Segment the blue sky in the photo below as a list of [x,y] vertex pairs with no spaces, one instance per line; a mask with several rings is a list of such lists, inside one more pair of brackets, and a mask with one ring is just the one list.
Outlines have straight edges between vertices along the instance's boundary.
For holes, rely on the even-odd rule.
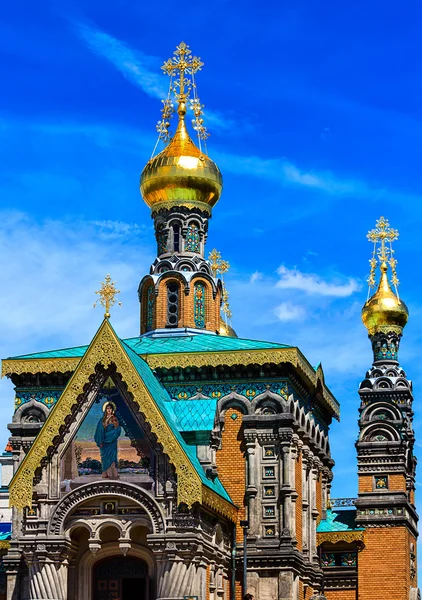
[[[401,361],[420,396],[422,380],[418,363],[421,340],[421,280],[415,268],[419,264],[422,185],[420,142],[422,131],[420,6],[411,1],[401,9],[391,2],[315,3],[309,1],[253,3],[217,0],[182,10],[169,3],[73,1],[5,4],[0,27],[2,67],[0,103],[0,263],[3,290],[0,298],[1,356],[89,343],[103,316],[91,308],[101,279],[109,271],[121,289],[122,309],[115,308],[112,321],[120,337],[137,335],[139,315],[136,289],[156,254],[149,211],[139,196],[139,177],[156,141],[155,125],[160,116],[160,98],[168,83],[159,68],[183,39],[206,64],[197,77],[200,98],[208,110],[209,152],[223,171],[224,191],[210,224],[208,250],[217,247],[232,267],[226,279],[231,296],[234,326],[240,336],[272,340],[299,346],[313,364],[322,361],[327,383],[342,404],[342,421],[332,427],[331,444],[336,463],[333,496],[356,496],[357,481],[354,443],[357,434],[358,386],[371,362],[371,350],[359,315],[367,293],[366,280],[371,247],[364,236],[382,214],[402,233],[396,245],[401,294],[412,314],[401,347]],[[5,445],[12,413],[13,391],[9,381],[0,382],[4,429],[0,442]],[[422,416],[415,401],[417,453],[422,445]],[[418,486],[422,486],[422,472],[418,470]]]

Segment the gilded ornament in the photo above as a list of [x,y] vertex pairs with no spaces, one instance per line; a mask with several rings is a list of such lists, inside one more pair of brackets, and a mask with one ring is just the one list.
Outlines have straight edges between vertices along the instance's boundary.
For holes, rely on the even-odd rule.
[[[100,290],[94,292],[101,297],[94,303],[94,309],[98,302],[105,308],[105,312],[104,317],[109,319],[110,315],[110,308],[114,305],[116,301],[115,296],[121,292],[115,288],[115,282],[112,282],[110,275],[106,275],[105,282],[101,282],[101,286]],[[117,305],[122,306],[121,302],[119,300]]]
[[360,530],[358,531],[345,531],[323,532],[317,532],[317,545],[319,546],[326,542],[335,544],[339,542],[344,542],[346,543],[359,542],[364,545],[365,539],[365,530]]

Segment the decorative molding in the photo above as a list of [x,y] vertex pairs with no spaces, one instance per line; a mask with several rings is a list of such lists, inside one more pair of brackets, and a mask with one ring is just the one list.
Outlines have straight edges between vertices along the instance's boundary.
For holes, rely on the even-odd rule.
[[58,373],[74,372],[83,357],[77,357],[75,358],[61,358],[17,359],[8,359],[2,360],[2,377],[14,374],[20,375],[24,373],[36,374],[37,373],[48,373],[60,372]]
[[178,503],[184,503],[190,506],[194,503],[202,501],[202,482],[185,452],[158,408],[146,385],[134,367],[107,319],[105,319],[58,401],[50,413],[46,421],[15,475],[10,484],[10,507],[23,508],[32,504],[34,473],[41,465],[55,437],[58,436],[67,416],[71,414],[72,408],[84,390],[86,384],[98,365],[108,368],[111,363],[115,364],[140,411],[146,416],[151,429],[175,468],[178,478]]
[[233,522],[237,521],[238,512],[238,508],[230,503],[214,492],[205,486],[203,484],[202,491],[202,500],[204,505],[212,509],[216,512],[224,516]]
[[315,371],[298,349],[299,348],[284,348],[244,351],[239,350],[198,353],[168,353],[140,355],[149,364],[152,369],[161,368],[169,369],[174,368],[200,367],[209,366],[217,367],[222,365],[229,366],[255,364],[259,365],[289,363],[300,370],[315,387],[320,383],[323,400],[338,419],[339,415],[339,404],[325,385],[321,368]]
[[149,495],[146,491],[134,485],[125,482],[97,481],[77,488],[73,490],[63,497],[57,505],[49,523],[49,534],[61,535],[65,519],[74,508],[79,504],[100,496],[115,496],[128,498],[138,503],[146,512],[150,518],[154,529],[154,533],[160,533],[164,531],[165,527],[165,518],[154,498]]
[[365,530],[361,530],[359,531],[343,531],[321,532],[317,532],[317,544],[318,546],[326,542],[332,543],[334,544],[340,542],[350,543],[355,542],[361,542],[363,545],[365,540],[364,538]]
[[0,550],[9,550],[10,548],[10,541],[8,540],[0,540]]

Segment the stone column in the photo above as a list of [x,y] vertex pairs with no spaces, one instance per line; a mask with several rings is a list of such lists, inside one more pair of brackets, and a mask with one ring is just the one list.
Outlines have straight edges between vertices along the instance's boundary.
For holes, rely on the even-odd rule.
[[30,600],[67,600],[67,561],[64,563],[58,563],[46,558],[40,560],[34,556],[28,560],[29,572],[29,596]]
[[290,470],[291,502],[290,506],[291,512],[290,517],[292,542],[295,546],[297,544],[296,531],[296,503],[298,495],[296,489],[296,463],[298,452],[298,437],[296,433],[292,437],[292,443],[290,451]]
[[257,451],[256,447],[257,443],[255,434],[251,432],[245,432],[247,467],[247,482],[246,493],[248,500],[249,535],[254,536],[259,535],[259,525],[260,521],[259,508],[257,499],[258,485],[257,477],[259,473],[259,458],[257,458]]
[[295,535],[294,516],[292,512],[292,494],[293,490],[291,484],[291,469],[292,465],[291,454],[291,449],[292,431],[285,431],[281,433],[281,446],[282,468],[282,482],[280,489],[283,495],[283,515],[281,531],[283,538],[290,543],[291,539]]
[[198,569],[196,562],[192,561],[192,557],[188,560],[177,557],[171,560],[163,560],[158,562],[157,577],[158,581],[157,600],[179,600],[185,596],[191,595],[201,597],[203,585],[203,580],[206,576],[206,569]]
[[302,529],[303,533],[302,537],[303,543],[303,554],[308,557],[309,545],[309,530],[308,526],[309,506],[309,486],[308,475],[309,471],[308,466],[310,454],[310,451],[308,447],[304,445],[302,449],[302,522]]
[[316,487],[316,483],[319,475],[320,467],[322,466],[318,458],[314,457],[312,462],[310,474],[310,545],[309,557],[312,562],[318,562],[316,539],[316,531],[318,512],[317,508]]

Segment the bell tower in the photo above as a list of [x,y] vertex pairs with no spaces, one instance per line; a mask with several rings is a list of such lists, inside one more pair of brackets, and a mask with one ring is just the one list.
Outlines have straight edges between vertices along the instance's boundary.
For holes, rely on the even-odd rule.
[[[214,333],[226,335],[236,335],[220,318],[220,309],[224,296],[223,285],[217,274],[224,272],[224,261],[220,261],[221,270],[205,259],[205,246],[211,213],[222,192],[222,178],[219,168],[205,153],[205,144],[208,133],[204,125],[202,105],[198,96],[195,75],[203,66],[201,60],[192,54],[188,46],[182,42],[176,49],[174,57],[165,62],[162,69],[170,78],[168,97],[163,101],[162,120],[157,124],[158,140],[152,156],[141,173],[140,188],[142,197],[151,210],[157,245],[157,255],[148,275],[142,279],[138,290],[141,307],[141,334],[163,331],[167,334],[188,330],[192,333]],[[188,108],[193,112],[192,125],[198,136],[198,147],[192,140],[185,125]],[[176,100],[178,125],[173,138],[169,134],[170,122],[174,112],[172,99]],[[161,152],[155,155],[155,151],[159,142],[167,144]]]
[[387,220],[381,216],[373,230],[369,232],[368,238],[373,244],[373,253],[370,261],[371,269],[368,281],[370,288],[375,288],[378,270],[379,280],[375,293],[369,297],[362,310],[362,320],[367,329],[373,352],[373,363],[360,385],[359,434],[357,443],[359,492],[356,504],[358,525],[365,528],[365,548],[359,561],[359,599],[370,600],[375,588],[379,597],[391,597],[391,578],[394,577],[395,597],[400,598],[417,598],[416,565],[416,539],[418,535],[414,495],[416,459],[413,454],[414,441],[412,404],[413,400],[412,384],[399,362],[398,352],[403,331],[408,319],[408,310],[405,303],[399,298],[395,259],[392,244],[398,237],[398,231],[390,227]]

